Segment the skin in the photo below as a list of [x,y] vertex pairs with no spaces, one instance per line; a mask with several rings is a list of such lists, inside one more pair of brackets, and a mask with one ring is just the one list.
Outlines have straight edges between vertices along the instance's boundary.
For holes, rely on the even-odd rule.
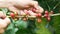
[[34,7],[39,10],[36,11],[40,11],[42,13],[43,12],[43,8],[39,6],[37,1],[31,0],[16,0],[18,1],[14,0],[7,0],[5,1],[0,1],[0,7],[4,7],[3,8],[5,7],[9,9],[11,11],[15,12],[16,11],[17,12],[21,10],[22,9],[28,8],[27,9],[31,7]]
[[[8,25],[9,23],[10,25],[10,19],[6,17],[6,15],[2,12],[0,10],[0,34],[4,33],[5,30]],[[3,18],[5,19],[2,19]]]
[[[39,6],[37,1],[31,0],[0,0],[0,8],[7,8],[11,11],[14,12],[18,12],[23,9],[29,9],[27,8],[35,7],[36,8],[38,12],[42,13],[43,12],[43,8]],[[0,34],[3,34],[5,30],[8,25],[9,23],[10,25],[10,19],[6,17],[6,15],[2,13],[4,12],[0,12]],[[4,17],[4,19],[1,19],[1,17]],[[33,12],[33,14],[34,14],[34,13]]]

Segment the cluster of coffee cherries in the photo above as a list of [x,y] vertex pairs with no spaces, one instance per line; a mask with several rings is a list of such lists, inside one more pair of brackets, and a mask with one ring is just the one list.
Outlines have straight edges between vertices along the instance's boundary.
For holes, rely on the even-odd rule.
[[[25,16],[35,16],[36,16],[37,20],[37,22],[41,22],[42,21],[41,18],[43,16],[41,12],[40,12],[35,8],[34,7],[32,8],[20,10],[19,12],[13,12],[15,13],[11,12],[10,15],[12,18],[15,18],[16,16],[24,16],[23,19],[25,21],[29,19]],[[50,12],[46,11],[45,10],[44,16],[49,22],[51,18],[50,18],[49,14],[53,14],[53,11]],[[19,17],[17,17],[17,18],[18,18]],[[31,18],[32,18],[33,17],[31,17]]]
[[40,16],[42,14],[38,14],[37,9],[35,8],[28,8],[30,9],[25,9],[21,10],[18,12],[11,12],[10,15],[13,19],[14,18],[19,15],[20,16],[25,16],[23,17],[28,16]]
[[51,20],[50,15],[51,14],[53,14],[53,11],[48,12],[46,9],[44,16],[49,22]]

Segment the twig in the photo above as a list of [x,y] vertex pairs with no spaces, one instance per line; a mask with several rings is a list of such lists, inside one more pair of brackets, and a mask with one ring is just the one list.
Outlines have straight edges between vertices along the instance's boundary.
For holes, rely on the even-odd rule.
[[[56,13],[58,14],[51,14],[48,16],[56,16],[60,15],[60,13]],[[36,18],[36,16],[25,16],[28,18]],[[25,17],[23,16],[14,16],[20,18]],[[10,17],[12,16],[8,16],[6,17]],[[44,17],[43,15],[42,17]]]

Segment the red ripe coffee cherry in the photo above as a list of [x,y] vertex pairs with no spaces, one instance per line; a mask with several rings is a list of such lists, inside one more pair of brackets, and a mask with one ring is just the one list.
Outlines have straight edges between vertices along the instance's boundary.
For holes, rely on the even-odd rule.
[[45,11],[45,15],[43,15],[47,18],[49,16],[49,12],[47,11]]
[[52,19],[49,17],[46,19],[49,21]]
[[34,8],[30,9],[34,12],[36,12],[36,8]]
[[45,11],[45,14],[49,14],[48,11]]
[[47,14],[45,14],[44,17],[46,18],[50,15]]
[[10,13],[10,15],[13,19],[15,16],[15,14],[14,13]]
[[35,17],[41,17],[43,15],[40,13],[35,15],[37,16]]

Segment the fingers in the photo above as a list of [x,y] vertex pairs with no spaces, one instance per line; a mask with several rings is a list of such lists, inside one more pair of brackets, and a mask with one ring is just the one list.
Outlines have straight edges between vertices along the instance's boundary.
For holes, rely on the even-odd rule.
[[29,10],[28,12],[31,16],[35,16],[37,14],[33,12],[34,11]]
[[19,13],[21,15],[25,15],[24,11],[22,10],[20,10]]
[[20,15],[26,15],[35,16],[37,14],[33,12],[34,11],[23,9],[25,10],[20,10],[19,14],[20,12]]
[[41,13],[43,13],[44,9],[42,7],[38,6],[35,8],[37,8],[36,12]]
[[34,7],[35,9],[36,7],[36,12],[43,13],[44,10],[43,9],[41,6],[39,6],[37,1],[31,1],[30,5]]
[[8,7],[9,10],[13,12],[18,12],[19,10],[13,6],[12,5]]
[[10,19],[6,17],[4,20],[5,23],[10,24]]
[[1,11],[0,12],[0,18],[4,18],[3,19],[7,16]]
[[5,29],[8,25],[9,23],[10,25],[10,19],[8,18],[4,18],[6,19],[0,19],[0,29]]
[[0,28],[6,28],[9,23],[10,23],[10,19],[6,17],[6,16],[1,10],[0,13]]
[[6,28],[7,27],[7,23],[2,19],[0,19],[0,30],[2,28]]

